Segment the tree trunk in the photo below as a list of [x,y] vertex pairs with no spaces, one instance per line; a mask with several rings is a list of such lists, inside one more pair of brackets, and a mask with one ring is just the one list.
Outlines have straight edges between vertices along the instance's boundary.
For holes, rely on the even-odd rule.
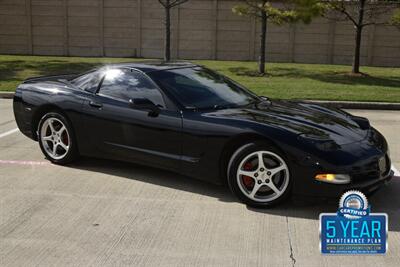
[[259,73],[261,74],[265,74],[265,62],[266,48],[266,44],[267,24],[267,13],[264,11],[262,11],[261,14],[261,24],[260,43],[260,47],[259,66]]
[[[164,60],[166,61],[170,61],[170,39],[171,31],[170,26],[171,28],[170,17],[170,7],[166,7],[165,10],[165,36],[164,55]],[[168,6],[169,5],[169,1],[167,1]]]
[[364,11],[366,0],[360,0],[359,12],[358,21],[357,25],[355,25],[356,29],[355,48],[352,69],[352,74],[356,74],[360,73],[360,54],[362,37],[363,23],[364,15]]
[[362,32],[362,27],[357,27],[356,32],[355,44],[355,48],[353,62],[352,69],[352,73],[356,74],[360,73],[360,52],[361,48]]

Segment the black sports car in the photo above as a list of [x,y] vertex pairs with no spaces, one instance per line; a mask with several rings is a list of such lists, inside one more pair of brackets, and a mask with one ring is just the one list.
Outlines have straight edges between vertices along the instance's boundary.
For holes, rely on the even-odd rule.
[[291,193],[305,196],[334,197],[349,189],[358,189],[368,193],[374,191],[393,176],[387,144],[384,137],[370,125],[366,118],[353,116],[341,110],[308,103],[284,101],[272,101],[265,97],[259,97],[230,79],[206,68],[185,62],[165,63],[150,62],[104,66],[81,75],[54,76],[28,79],[17,88],[14,100],[14,112],[19,129],[27,136],[38,141],[46,158],[56,164],[67,164],[82,155],[135,162],[175,171],[190,176],[216,183],[227,183],[234,194],[247,204],[254,206],[270,206],[283,200]]

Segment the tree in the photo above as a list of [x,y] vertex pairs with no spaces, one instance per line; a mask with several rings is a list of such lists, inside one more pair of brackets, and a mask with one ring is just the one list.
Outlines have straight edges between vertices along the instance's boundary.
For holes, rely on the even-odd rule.
[[329,11],[325,13],[326,18],[342,21],[349,21],[354,25],[355,31],[355,39],[354,54],[352,68],[352,74],[360,74],[360,55],[362,39],[362,33],[364,28],[371,25],[381,25],[388,24],[388,19],[384,15],[389,12],[392,11],[399,2],[398,0],[394,1],[388,0],[329,0],[325,2],[326,9]]
[[270,0],[242,0],[243,3],[233,7],[233,12],[239,15],[243,15],[256,18],[261,22],[260,43],[259,70],[259,74],[265,74],[265,59],[266,49],[267,27],[267,23],[270,22],[277,25],[282,25],[286,23],[292,23],[298,21],[302,21],[305,23],[311,23],[312,18],[322,14],[324,5],[315,0],[282,0],[278,1]]
[[397,9],[394,13],[393,17],[391,19],[391,25],[397,26],[400,30],[400,9]]
[[170,40],[171,34],[171,20],[170,9],[174,7],[182,4],[190,0],[158,0],[159,2],[163,7],[165,11],[165,23],[164,21],[165,26],[164,55],[164,59],[165,61],[169,61],[171,57],[170,54],[171,54],[170,50],[171,50]]

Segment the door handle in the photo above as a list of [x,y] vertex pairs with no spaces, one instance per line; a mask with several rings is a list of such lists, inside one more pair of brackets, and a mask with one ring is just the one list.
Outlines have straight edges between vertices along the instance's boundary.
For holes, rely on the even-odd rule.
[[89,104],[90,106],[98,108],[102,108],[100,107],[104,106],[100,103],[92,101],[90,101]]

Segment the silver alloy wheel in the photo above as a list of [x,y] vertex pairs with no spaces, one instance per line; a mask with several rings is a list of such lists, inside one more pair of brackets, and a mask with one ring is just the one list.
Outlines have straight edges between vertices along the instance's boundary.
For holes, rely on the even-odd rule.
[[[245,196],[252,200],[260,203],[264,203],[272,201],[283,195],[289,184],[289,176],[290,176],[288,167],[284,160],[278,155],[269,151],[256,151],[246,156],[239,165],[237,172],[237,183],[240,189]],[[249,166],[250,162],[254,163]]]
[[56,160],[62,159],[68,152],[70,148],[70,137],[67,129],[62,121],[56,118],[47,118],[43,123],[41,127],[40,136],[43,147],[47,154],[52,158]]

